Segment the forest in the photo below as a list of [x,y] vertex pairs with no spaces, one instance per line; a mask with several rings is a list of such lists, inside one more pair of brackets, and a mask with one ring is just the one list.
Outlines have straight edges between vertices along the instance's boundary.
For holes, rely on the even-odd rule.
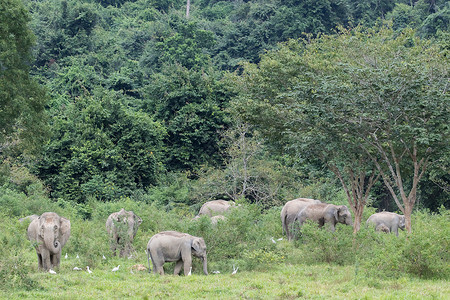
[[[34,248],[26,239],[27,223],[17,222],[25,216],[53,211],[71,220],[72,234],[62,253],[69,253],[68,261],[61,259],[61,282],[68,282],[75,263],[104,273],[107,285],[119,284],[106,275],[109,262],[129,268],[134,264],[146,262],[145,246],[152,235],[162,230],[176,230],[204,237],[208,250],[209,269],[231,274],[231,265],[239,266],[239,272],[258,272],[261,282],[251,282],[252,289],[227,287],[233,298],[306,298],[317,296],[307,287],[284,286],[265,291],[265,269],[275,268],[281,278],[286,267],[305,283],[333,270],[341,275],[338,294],[319,294],[323,297],[359,297],[357,291],[367,286],[369,299],[385,288],[386,297],[396,297],[407,291],[417,295],[430,287],[411,289],[409,280],[433,280],[434,297],[443,298],[450,293],[438,280],[449,280],[450,217],[450,107],[449,102],[450,4],[443,0],[394,1],[380,0],[227,0],[0,0],[0,219],[0,250],[11,254],[0,257],[0,289],[13,298],[53,296],[59,284],[38,273]],[[339,225],[333,233],[305,224],[300,238],[288,243],[280,222],[280,210],[287,201],[301,197],[317,199],[323,202],[347,206],[353,217],[352,226]],[[108,215],[123,208],[133,211],[143,219],[134,243],[134,258],[127,261],[111,255],[105,224]],[[380,235],[364,225],[370,215],[383,210],[405,215],[405,230],[396,235]],[[158,277],[150,280],[161,287],[158,293],[121,294],[128,281],[115,292],[125,297],[228,298],[215,290],[184,295],[165,291],[183,284],[175,278],[166,282]],[[236,202],[240,206],[215,227],[204,216],[193,222],[203,203],[220,199]],[[141,282],[148,281],[147,274],[133,274]],[[201,274],[199,263],[194,259],[194,273]],[[308,270],[302,273],[295,272],[297,264]],[[81,285],[91,281],[80,277]],[[207,284],[218,285],[212,277]],[[19,264],[25,268],[10,271]],[[322,274],[319,268],[329,268]]]

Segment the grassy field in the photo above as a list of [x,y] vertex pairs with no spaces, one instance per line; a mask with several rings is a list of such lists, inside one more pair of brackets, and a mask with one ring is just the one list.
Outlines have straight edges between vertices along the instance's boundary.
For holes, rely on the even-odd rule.
[[[260,272],[238,271],[236,275],[231,275],[232,265],[228,272],[206,276],[200,274],[200,269],[195,270],[191,277],[168,275],[162,276],[140,272],[131,273],[132,264],[144,263],[144,261],[113,259],[104,262],[90,274],[86,272],[85,266],[83,271],[72,271],[73,266],[76,265],[76,259],[70,259],[62,262],[60,271],[55,275],[36,271],[29,276],[39,287],[28,291],[22,290],[17,291],[11,290],[0,296],[5,299],[31,298],[36,299],[125,299],[238,299],[295,299],[299,298],[312,299],[450,299],[450,286],[446,280],[423,280],[411,277],[391,278],[385,280],[370,278],[365,278],[356,274],[354,267],[331,266],[326,264],[313,266],[299,265],[287,265],[281,264],[269,270]],[[115,273],[110,270],[117,264],[121,264],[120,270]]]

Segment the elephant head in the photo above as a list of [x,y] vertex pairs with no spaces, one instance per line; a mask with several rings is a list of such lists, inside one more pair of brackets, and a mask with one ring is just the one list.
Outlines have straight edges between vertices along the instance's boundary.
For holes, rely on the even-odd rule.
[[406,222],[405,217],[404,215],[400,215],[399,218],[399,223],[398,227],[402,230],[406,229],[405,228]]
[[342,206],[337,206],[335,211],[334,214],[337,223],[339,223],[349,225],[353,225],[351,213],[345,205],[340,205]]
[[46,248],[53,254],[60,253],[61,249],[67,241],[70,235],[70,222],[69,220],[59,216],[55,213],[51,212],[48,212],[41,215],[38,220],[38,233],[39,237],[43,242]]
[[197,237],[192,240],[192,254],[202,260],[203,267],[203,271],[205,275],[208,275],[207,266],[207,265],[206,244],[203,238],[197,238]]

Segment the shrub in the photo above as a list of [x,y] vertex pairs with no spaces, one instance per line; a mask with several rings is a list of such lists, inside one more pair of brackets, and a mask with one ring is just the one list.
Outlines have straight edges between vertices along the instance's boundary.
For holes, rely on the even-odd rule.
[[361,269],[366,276],[397,277],[409,274],[425,278],[449,278],[450,274],[450,255],[448,251],[450,247],[450,225],[449,220],[450,212],[442,208],[440,214],[430,214],[422,212],[416,212],[412,217],[414,231],[410,235],[405,232],[400,232],[399,238],[392,234],[372,234],[371,247],[366,247],[367,252],[360,261]]
[[21,224],[16,220],[9,217],[3,211],[0,215],[1,222],[0,223],[0,251],[3,255],[0,255],[0,283],[0,290],[15,289],[22,289],[29,290],[37,287],[37,283],[28,275],[33,271],[28,259],[30,252],[34,252],[34,250],[26,239],[26,230],[28,223]]

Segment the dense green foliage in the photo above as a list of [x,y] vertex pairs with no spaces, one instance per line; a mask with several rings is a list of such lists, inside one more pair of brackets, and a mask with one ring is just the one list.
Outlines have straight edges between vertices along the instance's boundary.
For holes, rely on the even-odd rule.
[[7,0],[0,3],[0,153],[10,148],[8,143],[18,144],[25,144],[25,151],[29,151],[43,141],[43,134],[45,134],[46,122],[44,108],[46,97],[43,89],[29,75],[30,65],[32,61],[31,50],[34,41],[34,37],[28,25],[30,17],[21,0]]
[[[58,286],[80,285],[63,277],[71,272],[74,263],[107,273],[112,263],[128,266],[147,262],[143,250],[149,238],[160,230],[177,230],[204,237],[208,246],[209,269],[228,273],[233,264],[247,274],[287,268],[296,272],[306,267],[345,268],[347,280],[370,283],[395,278],[449,280],[449,262],[449,128],[448,81],[450,5],[446,1],[262,0],[238,1],[192,0],[188,19],[185,0],[8,0],[0,2],[0,219],[0,251],[6,254],[0,260],[0,290],[28,293],[52,293],[51,288],[39,287],[45,280],[37,271],[34,251],[25,238],[26,223],[17,223],[17,218],[52,210],[71,219],[72,236],[64,249],[72,258],[62,263]],[[354,184],[354,174],[361,174],[363,191],[369,177],[388,172],[402,175],[402,180],[387,178],[374,183],[361,208],[361,230],[354,236],[351,227],[339,226],[334,234],[306,224],[299,240],[289,244],[286,240],[271,242],[282,237],[279,212],[284,202],[302,196],[337,204],[348,204],[349,194],[340,183]],[[110,257],[105,222],[109,214],[122,208],[134,211],[144,220],[135,239],[136,252],[132,261]],[[402,189],[414,194],[415,210],[411,212],[412,234],[401,232],[400,236],[377,234],[363,225],[369,214],[384,208],[397,212]],[[215,227],[204,217],[191,221],[204,201],[213,199],[233,200],[243,205]],[[275,293],[281,298],[302,297],[301,289]],[[423,159],[430,164],[418,182],[416,164]],[[392,146],[387,156],[394,157],[394,167],[382,163],[385,146]],[[319,281],[316,273],[300,274],[298,278]],[[252,293],[236,293],[236,297],[258,298]],[[170,297],[161,290],[154,297]],[[165,285],[156,277],[151,277],[158,285]],[[194,274],[201,264],[195,260]],[[338,182],[336,169],[343,174]]]
[[[172,201],[191,205],[215,197],[234,199],[242,196],[268,207],[296,194],[290,182],[300,180],[309,184],[335,180],[323,167],[323,161],[283,156],[278,147],[264,141],[252,127],[246,134],[251,142],[261,146],[256,155],[234,148],[222,136],[231,136],[240,122],[233,111],[227,110],[231,99],[241,99],[245,92],[240,85],[224,80],[225,71],[243,71],[242,62],[259,63],[267,50],[283,48],[277,43],[304,37],[310,39],[323,34],[333,34],[338,26],[370,26],[389,20],[397,32],[408,26],[417,28],[419,36],[433,38],[445,49],[449,6],[443,1],[418,1],[412,4],[408,1],[280,1],[276,0],[254,1],[192,1],[189,19],[185,15],[186,3],[182,1],[103,1],[45,0],[41,1],[24,1],[30,12],[30,26],[36,37],[33,55],[32,74],[47,90],[50,97],[47,112],[50,117],[50,138],[38,159],[18,158],[16,153],[2,165],[6,175],[16,163],[30,166],[48,188],[52,198],[85,203],[90,196],[104,201],[165,188],[164,172],[186,172],[189,180],[200,180],[189,184],[204,187],[204,191],[196,190],[195,195]],[[303,70],[294,63],[289,65],[267,65],[268,73],[262,75],[267,86],[255,86],[254,94],[266,99],[273,97]],[[331,145],[325,137],[321,143],[311,141],[307,144],[287,142],[281,136],[286,128],[278,125],[291,115],[273,117],[257,108],[254,117],[261,118],[272,126],[256,129],[263,132],[271,129],[274,145],[301,151],[313,144],[320,149],[322,142]],[[422,204],[435,209],[448,202],[448,193],[430,202],[425,195],[435,197],[442,188],[448,189],[447,172],[432,167],[430,175],[426,174]],[[45,137],[36,129],[43,130],[45,118],[28,113],[23,114],[37,120],[33,137]],[[356,159],[330,158],[343,167]],[[31,46],[30,32],[21,35],[27,43],[24,52]],[[377,183],[374,190],[377,199],[383,196],[384,191]],[[251,163],[242,167],[235,163],[247,156]],[[209,175],[222,184],[204,185]],[[25,108],[10,110],[16,115]],[[288,173],[299,174],[287,180]],[[301,139],[309,136],[300,131]]]

